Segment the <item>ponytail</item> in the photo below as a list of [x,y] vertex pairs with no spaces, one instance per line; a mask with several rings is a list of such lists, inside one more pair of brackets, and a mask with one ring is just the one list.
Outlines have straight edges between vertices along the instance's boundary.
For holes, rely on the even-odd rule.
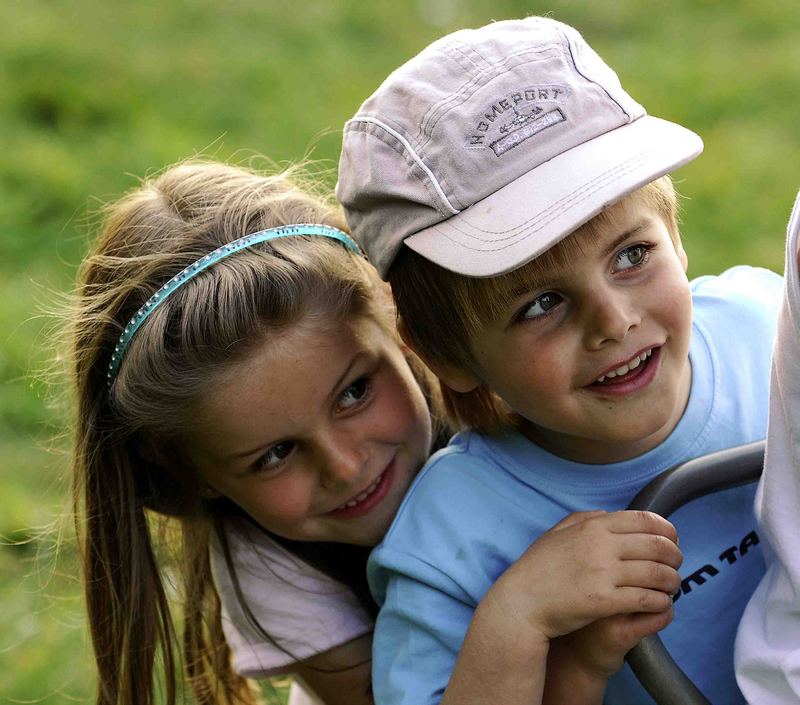
[[247,680],[234,673],[230,665],[230,649],[223,635],[220,600],[213,584],[208,547],[211,527],[208,521],[183,521],[183,554],[185,602],[183,641],[183,650],[186,661],[186,672],[198,705],[255,705],[258,701]]

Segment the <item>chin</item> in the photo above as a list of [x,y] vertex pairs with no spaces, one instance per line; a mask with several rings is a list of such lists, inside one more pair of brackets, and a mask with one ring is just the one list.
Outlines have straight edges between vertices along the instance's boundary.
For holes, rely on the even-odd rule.
[[370,520],[366,525],[354,519],[352,526],[342,527],[342,532],[337,532],[337,536],[333,536],[325,540],[362,546],[372,547],[381,542],[390,527],[393,514],[387,518],[381,517],[369,518]]
[[369,531],[367,531],[359,542],[359,545],[374,546],[381,542],[391,526],[392,516],[389,519],[375,526]]
[[366,547],[373,547],[380,543],[389,527],[361,533],[355,536],[349,535],[336,539],[329,539],[336,542]]
[[[642,421],[641,417],[635,426],[627,425],[623,428],[615,428],[610,430],[605,440],[609,442],[623,444],[627,443],[634,444],[642,443],[655,436],[661,433],[669,423],[669,415],[665,414],[663,418],[658,418]],[[665,437],[669,435],[668,432]]]

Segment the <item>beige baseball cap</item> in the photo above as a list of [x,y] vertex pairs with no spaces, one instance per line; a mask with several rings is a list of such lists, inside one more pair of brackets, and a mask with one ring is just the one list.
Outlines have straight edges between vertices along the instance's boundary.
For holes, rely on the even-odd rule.
[[651,116],[624,91],[617,76],[573,28],[549,18],[531,17],[493,23],[479,29],[458,31],[435,42],[391,74],[345,125],[337,191],[353,234],[384,278],[403,244],[446,269],[469,276],[486,277],[511,271],[541,254],[613,202],[698,156],[704,147],[698,135],[676,124]]

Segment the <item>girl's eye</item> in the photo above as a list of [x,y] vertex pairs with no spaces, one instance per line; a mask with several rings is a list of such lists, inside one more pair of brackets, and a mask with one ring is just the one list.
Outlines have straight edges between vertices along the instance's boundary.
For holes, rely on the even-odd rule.
[[371,389],[371,379],[368,377],[361,377],[346,388],[341,394],[338,400],[337,407],[337,411],[345,411],[355,407],[364,402],[368,396]]
[[258,470],[264,470],[275,469],[290,455],[296,444],[291,441],[283,441],[272,446],[266,452],[258,461]]
[[623,270],[635,268],[643,264],[647,259],[648,254],[651,247],[644,244],[639,244],[626,248],[619,252],[615,259],[615,270]]
[[561,295],[553,291],[549,291],[535,298],[522,312],[521,319],[534,319],[546,315],[560,303],[564,300]]

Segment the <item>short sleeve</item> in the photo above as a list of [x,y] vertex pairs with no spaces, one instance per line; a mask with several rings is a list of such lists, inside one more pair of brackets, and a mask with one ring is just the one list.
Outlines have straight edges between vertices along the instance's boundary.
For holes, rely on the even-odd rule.
[[[371,631],[374,623],[349,588],[327,576],[292,554],[273,540],[264,532],[244,521],[236,521],[230,527],[227,534],[235,576],[231,575],[219,545],[212,541],[210,557],[214,583],[222,603],[222,624],[225,637],[232,652],[232,665],[235,672],[245,677],[262,678],[291,671],[293,664],[346,643]],[[238,581],[242,597],[253,618],[249,617],[237,594],[234,579]]]
[[378,548],[370,562],[371,580],[383,598],[373,641],[373,692],[377,705],[436,705],[441,699],[454,667],[475,607],[450,579],[435,567],[408,556]]
[[384,541],[372,551],[368,564],[370,590],[380,607],[373,640],[373,692],[376,705],[435,705],[439,703],[449,680],[478,601],[497,576],[486,564],[485,543],[504,542],[496,527],[499,514],[489,492],[478,491],[482,479],[498,468],[485,464],[483,459],[465,453],[472,433],[464,433],[446,449],[433,456],[408,493]]

